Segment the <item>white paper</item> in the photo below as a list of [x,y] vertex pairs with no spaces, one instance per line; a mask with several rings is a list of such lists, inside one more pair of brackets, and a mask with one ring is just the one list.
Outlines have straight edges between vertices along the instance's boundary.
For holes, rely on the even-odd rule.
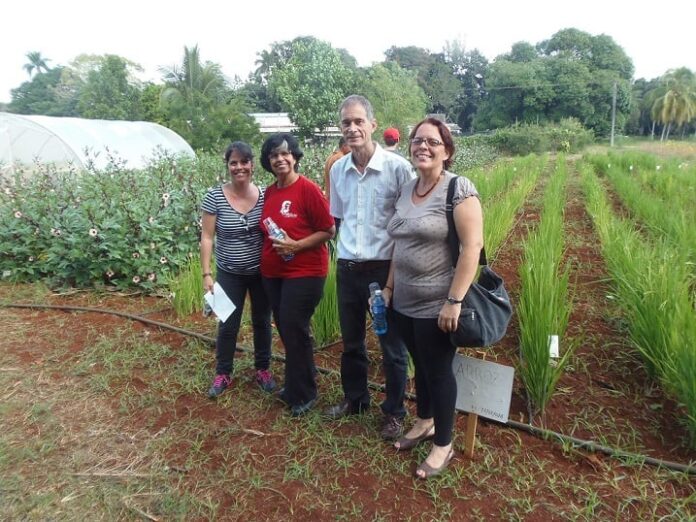
[[231,301],[218,282],[214,282],[214,293],[208,292],[204,295],[204,298],[213,311],[220,322],[225,322],[234,311],[236,308],[235,304]]
[[549,353],[551,358],[559,358],[559,340],[558,335],[549,335]]

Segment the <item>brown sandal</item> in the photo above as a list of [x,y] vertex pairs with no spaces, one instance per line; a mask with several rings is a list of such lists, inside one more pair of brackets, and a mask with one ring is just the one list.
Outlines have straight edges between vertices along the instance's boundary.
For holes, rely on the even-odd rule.
[[[434,425],[426,430],[420,435],[414,438],[409,438],[405,436],[401,437],[396,441],[394,446],[397,451],[405,451],[410,450],[416,446],[421,442],[433,438],[435,433]],[[395,444],[399,444],[398,448]]]
[[[440,467],[434,468],[429,465],[424,461],[416,470],[415,477],[421,479],[426,479],[435,476],[439,474],[445,469],[446,469],[454,455],[454,450],[451,449],[448,454],[443,463]],[[421,477],[417,472],[421,471],[425,474]]]

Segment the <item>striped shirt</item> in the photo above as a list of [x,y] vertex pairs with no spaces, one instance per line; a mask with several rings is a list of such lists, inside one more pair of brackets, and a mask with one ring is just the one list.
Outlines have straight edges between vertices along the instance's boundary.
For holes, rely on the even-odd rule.
[[387,226],[394,213],[396,201],[404,185],[415,176],[410,163],[404,158],[383,149],[380,145],[376,143],[376,149],[362,175],[356,168],[352,160],[352,153],[341,158],[332,166],[330,176],[330,208],[332,216],[341,219],[338,241],[338,258],[361,261],[374,260],[391,260],[394,240],[387,234]]
[[259,187],[259,198],[254,207],[248,213],[243,214],[235,210],[226,198],[220,185],[210,190],[204,198],[201,207],[203,211],[216,216],[215,229],[215,254],[217,267],[227,272],[242,275],[260,273],[260,260],[263,241],[263,233],[259,225],[264,201],[264,190]]

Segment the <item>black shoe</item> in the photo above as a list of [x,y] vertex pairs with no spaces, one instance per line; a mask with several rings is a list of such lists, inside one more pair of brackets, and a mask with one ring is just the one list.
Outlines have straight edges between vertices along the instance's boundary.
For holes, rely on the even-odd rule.
[[352,403],[347,399],[343,399],[340,403],[329,407],[323,411],[324,416],[334,419],[339,419],[349,415],[357,414],[368,409],[368,406],[364,405],[356,405]]
[[279,389],[273,394],[273,396],[287,406],[291,406],[290,405],[285,395],[285,388],[283,387]]
[[317,399],[315,398],[303,404],[290,406],[290,410],[291,416],[296,417],[301,416],[309,412],[313,408],[317,401]]
[[390,414],[385,414],[383,418],[381,430],[381,437],[385,440],[395,440],[403,434],[403,427],[404,419]]

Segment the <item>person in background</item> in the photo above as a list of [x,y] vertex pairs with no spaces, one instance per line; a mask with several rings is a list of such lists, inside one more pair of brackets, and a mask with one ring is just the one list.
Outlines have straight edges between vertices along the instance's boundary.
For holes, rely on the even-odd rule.
[[217,398],[231,383],[234,357],[246,295],[250,296],[256,372],[255,377],[258,384],[264,391],[271,392],[277,386],[270,371],[271,341],[270,305],[263,287],[260,269],[260,264],[263,234],[259,226],[264,200],[264,191],[252,182],[254,165],[252,150],[246,143],[237,141],[230,144],[223,155],[231,181],[212,189],[206,195],[202,203],[202,233],[200,245],[200,252],[204,289],[213,293],[214,282],[211,270],[213,243],[215,244],[216,280],[237,308],[226,321],[219,324],[216,345],[216,375],[208,392],[209,398]]
[[[303,154],[296,139],[290,134],[283,133],[270,136],[264,143],[261,152],[261,165],[276,177],[277,182],[267,187],[262,215],[262,226],[266,235],[261,256],[261,271],[265,288],[270,300],[276,324],[286,354],[284,387],[278,397],[288,405],[293,416],[303,415],[315,405],[317,398],[313,349],[310,333],[310,320],[322,296],[325,279],[328,272],[328,249],[326,244],[335,234],[334,220],[329,211],[328,203],[319,186],[300,174],[297,169]],[[281,230],[285,238],[270,238],[268,228],[264,223],[266,218],[271,218]]]
[[339,140],[338,145],[338,149],[332,152],[332,153],[327,159],[324,168],[324,189],[327,200],[330,200],[330,170],[334,163],[339,159],[350,152],[350,148],[347,143],[343,135]]
[[[325,410],[325,415],[334,419],[361,412],[370,407],[370,397],[368,387],[368,361],[365,338],[370,283],[375,282],[385,288],[394,243],[386,231],[386,227],[393,214],[397,197],[404,185],[414,177],[410,163],[398,155],[385,152],[383,148],[371,139],[377,125],[372,106],[364,96],[351,95],[342,102],[339,112],[342,133],[351,149],[351,153],[338,160],[332,167],[330,175],[330,209],[341,231],[338,236],[337,289],[339,317],[344,349],[341,359],[341,378],[344,395],[343,401]],[[385,439],[394,439],[401,434],[406,411],[404,405],[407,364],[406,348],[398,333],[389,309],[387,315],[387,333],[378,337],[382,352],[383,368],[386,385],[386,396],[380,407],[383,413],[381,436]]]
[[396,153],[401,155],[398,149],[399,144],[400,140],[400,134],[398,128],[391,127],[384,130],[383,137],[385,145],[384,150]]
[[[483,217],[478,193],[470,180],[447,171],[456,152],[449,128],[437,118],[426,118],[413,129],[410,136],[410,158],[419,176],[404,187],[396,204],[396,210],[388,225],[388,232],[395,242],[392,264],[384,291],[384,298],[393,308],[397,325],[405,341],[414,363],[417,400],[417,416],[412,428],[394,443],[398,451],[410,450],[422,441],[433,438],[433,446],[427,458],[416,469],[416,478],[427,478],[438,474],[447,467],[453,455],[452,443],[457,387],[452,365],[456,350],[448,334],[456,329],[463,299],[474,279],[483,242]],[[456,267],[452,267],[451,256],[447,241],[448,227],[445,208],[448,185],[452,178],[457,178],[453,201],[454,222],[460,243],[460,253]]]

